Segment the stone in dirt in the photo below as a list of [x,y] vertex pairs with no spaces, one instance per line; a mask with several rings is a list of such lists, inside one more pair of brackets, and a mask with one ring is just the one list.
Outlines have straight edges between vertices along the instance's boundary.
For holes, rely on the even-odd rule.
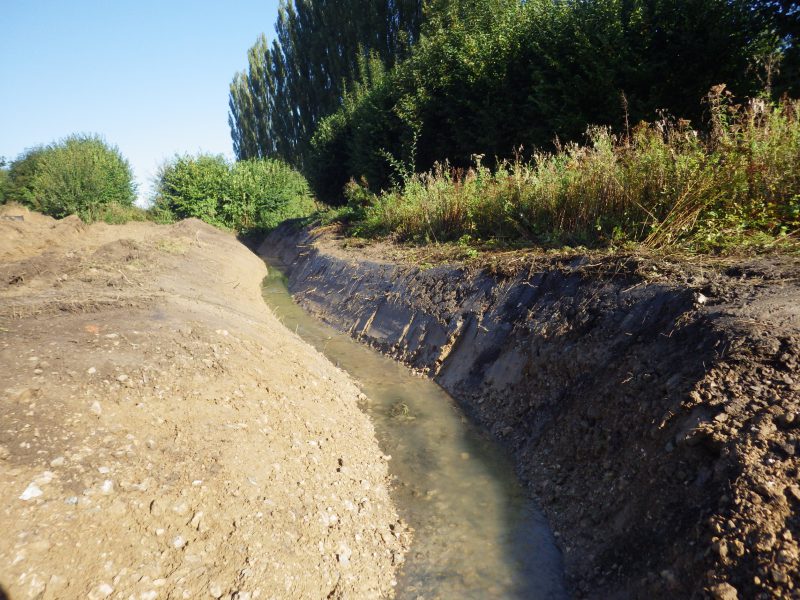
[[735,587],[734,587],[728,583],[721,583],[711,588],[710,591],[711,595],[714,600],[738,600],[738,593]]
[[102,583],[93,589],[88,596],[89,600],[101,600],[110,596],[114,592],[114,588],[110,585],[106,583]]
[[43,494],[42,490],[34,483],[30,483],[26,488],[20,496],[19,499],[25,501],[26,501],[42,496]]

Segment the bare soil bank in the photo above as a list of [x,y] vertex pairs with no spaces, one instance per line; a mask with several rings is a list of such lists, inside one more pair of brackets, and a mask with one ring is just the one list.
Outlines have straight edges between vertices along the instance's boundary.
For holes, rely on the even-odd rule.
[[729,266],[706,267],[630,256],[596,259],[531,257],[508,264],[495,260],[492,270],[464,265],[423,268],[400,261],[386,261],[386,248],[347,249],[332,233],[300,231],[285,226],[268,237],[259,251],[291,265],[290,288],[305,306],[335,326],[431,375],[460,401],[467,411],[513,451],[521,475],[536,495],[559,536],[572,588],[577,596],[664,598],[688,597],[741,598],[799,597],[800,591],[800,461],[800,290],[798,262],[787,258]]
[[263,303],[260,292],[265,265],[234,238],[193,219],[170,227],[145,224],[86,226],[74,217],[58,221],[11,207],[0,207],[0,486],[5,492],[0,518],[0,588],[12,598],[237,598],[378,598],[392,595],[394,573],[408,542],[387,491],[387,468],[369,420],[358,408],[359,391],[345,374],[283,327]]

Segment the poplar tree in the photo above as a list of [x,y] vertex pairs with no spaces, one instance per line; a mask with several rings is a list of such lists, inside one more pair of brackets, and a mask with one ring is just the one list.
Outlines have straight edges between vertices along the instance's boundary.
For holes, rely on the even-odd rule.
[[281,0],[276,26],[276,38],[270,47],[262,34],[248,53],[248,69],[236,74],[230,86],[229,121],[235,154],[238,159],[278,156],[297,166],[301,166],[311,138],[319,121],[339,108],[346,90],[358,80],[360,61],[369,56],[376,56],[389,68],[408,55],[409,49],[418,37],[423,17],[423,0]]

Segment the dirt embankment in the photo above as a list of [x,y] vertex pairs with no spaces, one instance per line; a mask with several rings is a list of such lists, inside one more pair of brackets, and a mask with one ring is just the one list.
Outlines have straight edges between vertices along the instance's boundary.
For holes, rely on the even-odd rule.
[[195,220],[168,227],[143,224],[86,226],[73,217],[59,221],[4,206],[0,212],[0,486],[6,492],[0,517],[0,588],[15,600],[30,598],[266,598],[383,597],[391,596],[395,567],[402,559],[408,536],[387,494],[387,469],[369,421],[358,409],[359,390],[341,371],[283,327],[262,303],[259,286],[266,267],[233,238]]
[[495,261],[492,269],[459,265],[423,268],[399,261],[382,261],[376,248],[348,249],[330,233],[295,232],[284,227],[268,238],[260,250],[291,264],[290,288],[306,307],[341,329],[435,377],[484,426],[512,450],[520,472],[541,503],[559,537],[571,585],[577,596],[664,598],[708,596],[721,599],[795,597],[800,593],[800,412],[800,267],[795,259],[778,259],[735,266],[705,266],[633,257],[519,258]]

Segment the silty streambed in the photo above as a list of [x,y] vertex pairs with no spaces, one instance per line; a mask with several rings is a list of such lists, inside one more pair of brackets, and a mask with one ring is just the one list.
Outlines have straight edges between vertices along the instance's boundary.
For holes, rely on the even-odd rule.
[[511,463],[490,439],[480,433],[469,423],[451,397],[434,382],[413,375],[408,368],[372,350],[309,315],[291,299],[284,274],[271,265],[263,284],[263,298],[284,324],[356,379],[369,399],[364,408],[372,419],[382,451],[392,456],[389,466],[393,479],[392,496],[403,519],[414,529],[412,546],[398,577],[397,596],[402,599],[500,598],[551,599],[567,598],[563,585],[560,555],[546,522],[528,498],[515,477]]

